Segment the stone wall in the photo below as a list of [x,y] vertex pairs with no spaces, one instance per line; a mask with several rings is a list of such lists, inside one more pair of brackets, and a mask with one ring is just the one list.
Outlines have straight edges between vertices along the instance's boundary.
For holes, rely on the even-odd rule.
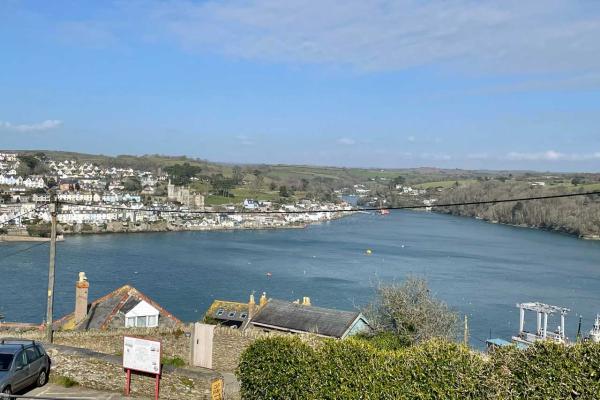
[[[52,360],[52,368],[51,375],[64,376],[73,380],[82,386],[95,389],[119,392],[123,393],[125,382],[125,374],[122,368],[121,357],[103,354],[88,350],[58,345],[46,345],[47,350]],[[182,368],[164,367],[160,383],[160,398],[168,400],[193,399],[210,399],[210,383],[215,379],[222,379],[221,375],[209,370],[202,371]],[[154,392],[155,381],[153,377],[133,374],[131,384],[131,393],[135,396],[151,397]]]
[[[180,328],[145,328],[115,329],[107,331],[85,331],[55,332],[54,339],[55,344],[87,349],[106,354],[115,355],[122,355],[123,347],[123,335],[131,335],[151,339],[161,338],[162,344],[163,357],[177,357],[183,360],[186,364],[190,364],[191,342],[191,326],[184,326]],[[276,335],[280,333],[268,333],[256,330],[248,330],[242,331],[221,326],[217,326],[214,331],[213,348],[213,369],[217,371],[234,373],[242,353],[256,338]],[[35,330],[18,333],[13,332],[4,336],[21,337],[44,341],[43,331]]]
[[[164,357],[178,357],[188,364],[191,341],[189,334],[189,329],[185,328],[144,328],[116,329],[105,331],[96,330],[88,331],[73,331],[63,332],[59,331],[54,334],[54,342],[55,344],[87,349],[106,354],[115,355],[122,355],[123,347],[123,336],[128,335],[151,339],[159,338],[162,342],[162,351]],[[45,339],[43,332],[36,330],[18,333],[13,332],[5,336],[28,338],[42,341]]]
[[248,330],[242,331],[221,326],[215,327],[213,342],[213,369],[225,372],[234,372],[239,363],[240,357],[244,350],[253,342],[258,338],[275,334],[252,330]]

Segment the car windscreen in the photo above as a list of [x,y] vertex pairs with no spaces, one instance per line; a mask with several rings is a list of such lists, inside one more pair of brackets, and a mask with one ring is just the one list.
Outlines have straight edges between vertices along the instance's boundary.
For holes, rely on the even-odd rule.
[[0,371],[5,371],[9,369],[13,358],[13,354],[8,354],[0,353]]

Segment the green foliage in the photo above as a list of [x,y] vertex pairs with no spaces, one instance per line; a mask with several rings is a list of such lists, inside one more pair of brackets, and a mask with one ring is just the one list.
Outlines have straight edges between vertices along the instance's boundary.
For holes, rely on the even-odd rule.
[[355,339],[364,341],[370,344],[374,347],[383,350],[399,350],[407,347],[411,345],[411,339],[400,335],[396,334],[392,332],[382,331],[384,332],[378,332],[374,334],[361,334],[356,336]]
[[164,357],[160,360],[163,365],[167,365],[177,367],[182,367],[186,365],[185,361],[181,358],[177,356],[173,357]]
[[69,377],[60,375],[51,375],[50,378],[51,383],[67,388],[73,387],[74,386],[78,386],[79,384],[78,382]]
[[600,345],[589,342],[570,346],[547,342],[537,344],[524,351],[512,346],[495,350],[487,358],[461,345],[440,339],[436,339],[398,350],[381,350],[363,339],[352,338],[343,341],[325,340],[312,347],[295,337],[276,337],[257,340],[242,355],[237,374],[241,381],[242,398],[250,400],[271,399],[417,399],[425,400],[444,399],[500,400],[587,399],[600,399]]
[[27,225],[27,231],[29,235],[29,236],[36,237],[50,237],[51,233],[51,224],[49,223],[40,223],[38,224],[33,224]]
[[241,398],[246,400],[271,399],[312,399],[317,398],[314,385],[316,368],[318,367],[316,354],[308,345],[302,342],[296,337],[276,337],[267,339],[260,339],[256,341],[242,354],[237,373],[241,380]]
[[177,164],[166,167],[165,170],[169,175],[173,184],[178,185],[186,185],[190,183],[192,177],[194,177],[202,171],[201,167],[185,162],[182,164]]
[[410,276],[401,284],[385,284],[377,287],[375,300],[364,308],[363,312],[377,332],[390,332],[398,336],[398,340],[410,344],[416,343],[434,338],[445,338],[451,340],[456,338],[458,315],[443,302],[435,297],[431,292],[426,281],[420,278]]
[[142,186],[140,180],[136,177],[128,177],[123,183],[124,189],[127,191],[134,192],[138,192],[142,190]]

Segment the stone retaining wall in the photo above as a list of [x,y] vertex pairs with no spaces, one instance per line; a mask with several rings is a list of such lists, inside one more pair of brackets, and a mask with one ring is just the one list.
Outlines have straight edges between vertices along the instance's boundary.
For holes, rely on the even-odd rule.
[[[55,344],[87,349],[102,353],[113,355],[122,355],[123,345],[123,335],[131,335],[151,339],[161,338],[162,344],[163,357],[177,357],[183,360],[186,364],[190,364],[191,340],[191,326],[184,326],[180,328],[143,328],[121,329],[106,331],[87,331],[55,332],[54,337]],[[225,327],[217,326],[214,331],[213,348],[213,369],[222,372],[234,372],[237,367],[242,352],[257,338],[276,334],[253,330],[242,331]],[[36,329],[23,332],[11,332],[4,335],[0,332],[0,336],[19,337],[44,341],[44,333]]]
[[[125,383],[125,374],[122,368],[121,357],[113,355],[104,354],[88,350],[59,345],[46,345],[47,349],[52,361],[52,374],[68,377],[82,386],[95,389],[119,392],[123,392]],[[168,400],[193,399],[210,399],[210,385],[213,380],[222,378],[221,374],[206,370],[167,367],[163,367],[163,374],[160,381],[161,391],[160,398]],[[131,392],[134,395],[149,397],[153,395],[155,381],[153,377],[138,375],[132,375]]]

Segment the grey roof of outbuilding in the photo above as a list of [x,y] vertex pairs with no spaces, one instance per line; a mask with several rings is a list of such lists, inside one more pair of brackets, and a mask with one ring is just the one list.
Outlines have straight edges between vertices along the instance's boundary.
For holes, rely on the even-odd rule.
[[125,285],[106,295],[96,300],[88,305],[88,313],[84,320],[75,325],[74,320],[74,314],[72,313],[65,316],[54,323],[55,329],[64,329],[68,330],[75,329],[79,330],[98,329],[104,329],[108,328],[112,320],[119,314],[125,314],[132,309],[143,300],[150,304],[159,311],[160,315],[159,324],[161,319],[167,318],[176,323],[181,323],[178,319],[168,312],[158,304],[133,287]]
[[298,304],[279,300],[271,299],[257,313],[252,319],[250,323],[257,326],[261,326],[296,332],[302,332],[313,333],[329,337],[342,338],[355,320],[360,316],[359,312],[344,311]]

